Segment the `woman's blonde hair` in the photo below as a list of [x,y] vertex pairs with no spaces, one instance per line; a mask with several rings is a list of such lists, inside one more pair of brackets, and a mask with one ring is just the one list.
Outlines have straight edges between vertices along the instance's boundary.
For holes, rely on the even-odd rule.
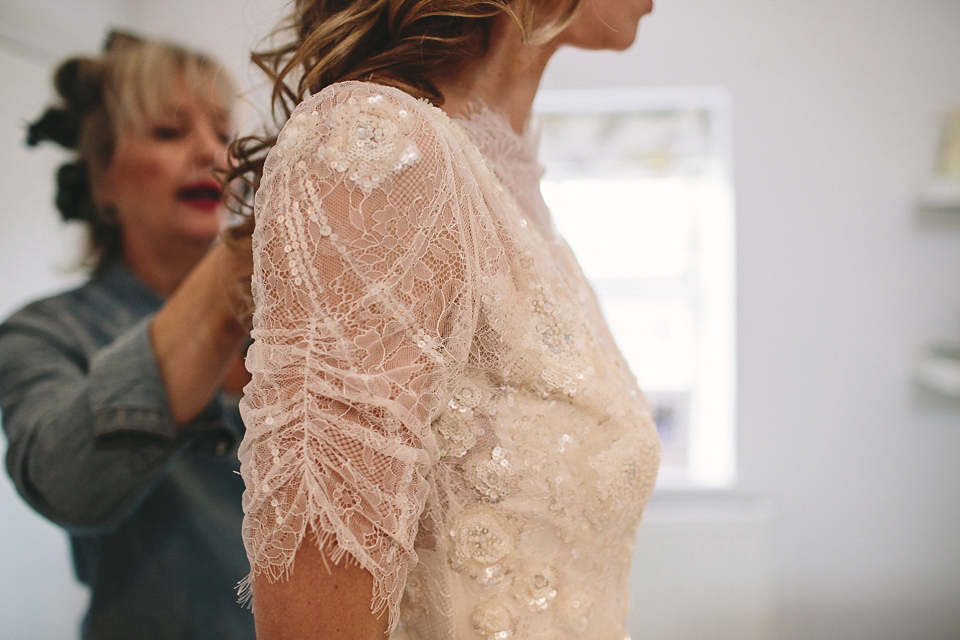
[[87,248],[84,262],[96,272],[122,255],[122,233],[112,212],[97,206],[93,196],[93,184],[102,178],[112,159],[118,136],[126,128],[143,126],[159,118],[171,86],[182,77],[188,87],[229,112],[236,96],[235,86],[223,67],[209,57],[172,43],[144,39],[128,33],[113,31],[108,35],[102,55],[95,57],[73,57],[60,64],[54,74],[54,85],[60,100],[28,127],[27,144],[32,146],[44,141],[52,141],[76,153],[75,159],[62,165],[58,170],[56,203],[64,220],[77,220],[86,223],[88,230]]
[[266,154],[276,141],[275,135],[295,107],[307,97],[336,82],[351,80],[364,80],[395,87],[440,106],[444,99],[433,80],[455,69],[466,60],[482,56],[486,51],[494,19],[505,15],[519,25],[525,41],[536,44],[549,41],[570,22],[581,0],[295,0],[293,11],[273,35],[279,44],[269,49],[252,53],[250,58],[268,77],[272,85],[271,101],[274,131],[266,136],[250,136],[236,141],[231,150],[231,178],[243,178],[252,190],[257,186]]

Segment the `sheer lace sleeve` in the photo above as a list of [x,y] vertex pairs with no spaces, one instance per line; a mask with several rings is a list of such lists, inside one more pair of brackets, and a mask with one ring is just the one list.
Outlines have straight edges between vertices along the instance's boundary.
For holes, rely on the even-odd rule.
[[346,554],[374,575],[373,611],[388,609],[393,629],[408,569],[415,565],[414,540],[430,484],[430,471],[440,454],[430,425],[467,360],[475,318],[472,297],[469,223],[461,195],[466,184],[444,135],[424,114],[429,107],[398,91],[363,83],[345,83],[332,86],[301,104],[285,126],[267,162],[256,202],[254,342],[246,363],[253,377],[241,407],[247,430],[240,454],[246,487],[244,537],[253,572],[283,579],[309,526],[319,534],[316,543],[335,549],[335,560]]

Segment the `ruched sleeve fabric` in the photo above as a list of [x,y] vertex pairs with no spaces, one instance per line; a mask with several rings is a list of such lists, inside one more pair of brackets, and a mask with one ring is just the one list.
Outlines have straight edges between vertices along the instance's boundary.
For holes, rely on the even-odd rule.
[[[291,571],[294,554],[301,544],[328,545],[337,561],[345,554],[374,576],[373,610],[388,610],[393,629],[408,572],[418,561],[414,543],[431,483],[430,472],[442,453],[430,424],[449,399],[452,385],[461,376],[469,354],[477,313],[474,303],[475,243],[471,230],[472,184],[447,135],[422,114],[429,107],[399,92],[363,83],[340,83],[302,102],[286,124],[267,160],[256,202],[254,297],[254,341],[246,363],[253,376],[240,407],[248,430],[239,452],[246,486],[244,536],[253,573],[280,580]],[[303,540],[309,529],[318,539]]]

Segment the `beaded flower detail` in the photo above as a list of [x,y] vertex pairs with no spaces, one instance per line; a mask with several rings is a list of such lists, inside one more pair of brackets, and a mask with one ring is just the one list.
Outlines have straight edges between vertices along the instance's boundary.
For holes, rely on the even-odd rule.
[[457,517],[449,532],[453,542],[451,550],[451,563],[455,569],[464,569],[482,584],[497,584],[508,571],[518,544],[518,530],[513,517],[506,513],[483,505],[475,505],[468,508]]
[[486,402],[487,396],[482,385],[468,375],[459,381],[445,411],[432,424],[441,446],[441,455],[445,456],[462,457],[477,444],[477,438],[480,433],[474,410],[482,412],[481,405]]
[[502,603],[495,600],[490,600],[479,605],[475,608],[472,618],[473,627],[476,633],[487,640],[507,640],[514,637],[516,630],[516,621],[509,608]]
[[361,99],[353,96],[331,111],[327,120],[331,133],[327,143],[317,154],[335,171],[343,173],[365,193],[369,193],[406,168],[415,165],[421,157],[419,149],[409,137],[414,127],[414,117],[406,110],[387,103],[380,94]]
[[462,457],[477,444],[477,436],[472,409],[467,409],[445,411],[433,422],[433,427],[440,443],[442,456]]
[[484,498],[492,502],[496,502],[506,497],[512,492],[515,482],[515,472],[501,446],[495,446],[492,451],[480,452],[470,457],[464,464],[465,478],[468,485],[472,485]]
[[315,112],[301,112],[291,117],[284,126],[277,139],[275,153],[281,156],[293,156],[297,154],[299,148],[312,137],[317,136],[317,131],[321,123],[321,117]]
[[520,601],[532,612],[538,612],[546,610],[552,603],[557,596],[557,578],[551,568],[546,567],[538,570],[528,570],[517,575],[514,580],[515,594]]

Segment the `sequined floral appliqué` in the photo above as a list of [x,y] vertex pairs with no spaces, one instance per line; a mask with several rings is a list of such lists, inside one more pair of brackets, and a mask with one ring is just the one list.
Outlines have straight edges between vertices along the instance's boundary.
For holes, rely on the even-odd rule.
[[464,569],[482,584],[497,584],[508,570],[517,547],[518,531],[514,518],[508,513],[483,505],[472,505],[457,517],[450,531],[453,544],[451,550],[451,564],[456,568]]
[[514,616],[506,605],[495,600],[490,600],[479,605],[475,608],[472,618],[474,630],[478,635],[486,640],[507,640],[514,637],[516,630],[516,621]]
[[291,117],[279,134],[275,148],[274,153],[282,157],[296,155],[300,149],[306,147],[311,139],[316,136],[316,132],[322,120],[318,114],[310,112],[301,112]]
[[414,127],[414,120],[408,110],[389,104],[380,94],[363,98],[350,97],[342,104],[332,110],[327,120],[332,132],[328,143],[318,154],[333,170],[343,173],[363,191],[368,193],[385,183],[390,177],[415,164],[420,160],[420,150],[410,137]]
[[484,406],[487,396],[482,378],[465,375],[458,383],[445,411],[440,414],[433,424],[433,428],[439,440],[442,456],[463,457],[476,445],[481,429],[478,424],[477,415],[485,413]]

